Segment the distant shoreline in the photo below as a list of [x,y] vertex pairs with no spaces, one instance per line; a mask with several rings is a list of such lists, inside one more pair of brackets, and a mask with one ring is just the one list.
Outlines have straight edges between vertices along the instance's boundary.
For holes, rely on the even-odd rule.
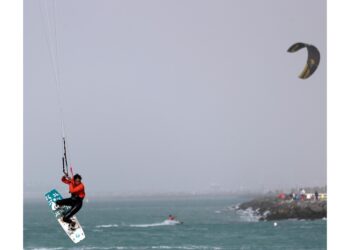
[[251,213],[259,218],[259,220],[264,221],[291,219],[303,219],[310,220],[327,218],[327,200],[296,200],[290,199],[282,200],[271,196],[267,197],[258,198],[239,204],[235,209],[239,211],[246,211]]
[[[213,199],[223,197],[232,197],[232,199],[243,198],[241,199],[253,198],[262,195],[255,193],[240,193],[228,192],[208,193],[210,192],[204,193],[170,193],[148,194],[125,194],[95,195],[97,194],[91,195],[87,195],[86,200],[91,201],[103,201],[126,200],[150,200],[185,199],[207,198],[211,198]],[[24,196],[24,202],[30,202],[41,201],[45,195],[33,195],[29,197]],[[67,195],[64,192],[63,195]]]
[[[156,200],[163,199],[182,198],[186,199],[191,198],[197,198],[204,197],[208,198],[225,197],[232,197],[233,199],[242,198],[246,200],[251,199],[277,195],[279,191],[270,191],[266,192],[258,191],[250,191],[246,190],[242,191],[220,191],[213,191],[207,190],[209,191],[187,192],[180,192],[182,191],[151,193],[153,192],[127,192],[123,193],[111,192],[87,192],[86,200],[93,201],[100,201],[123,200],[143,200],[145,199],[150,200],[154,199]],[[40,201],[43,199],[45,191],[41,192],[24,192],[23,198],[24,202],[36,201]],[[62,189],[56,189],[64,196],[70,196],[66,189],[60,188]]]

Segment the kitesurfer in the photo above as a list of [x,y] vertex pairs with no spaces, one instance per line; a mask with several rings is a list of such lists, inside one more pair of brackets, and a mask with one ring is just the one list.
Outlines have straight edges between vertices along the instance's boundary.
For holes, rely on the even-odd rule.
[[75,215],[81,208],[83,204],[83,200],[85,196],[85,191],[84,184],[81,182],[82,178],[79,174],[75,174],[72,179],[66,175],[61,178],[62,182],[69,185],[69,192],[71,193],[71,197],[65,199],[59,200],[54,204],[53,205],[53,209],[55,210],[59,208],[61,206],[69,206],[70,208],[67,212],[63,217],[62,220],[67,223],[69,223],[69,225],[70,229],[74,230],[75,228],[75,222],[71,220],[71,217]]

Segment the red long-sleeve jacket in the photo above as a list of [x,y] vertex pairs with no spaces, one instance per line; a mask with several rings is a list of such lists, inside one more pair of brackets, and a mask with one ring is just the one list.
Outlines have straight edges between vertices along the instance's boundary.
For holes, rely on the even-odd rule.
[[69,180],[64,175],[61,180],[62,180],[62,182],[69,185],[69,191],[72,195],[77,196],[83,199],[85,196],[84,184],[82,183],[78,184],[80,185],[75,185],[75,184],[73,179]]

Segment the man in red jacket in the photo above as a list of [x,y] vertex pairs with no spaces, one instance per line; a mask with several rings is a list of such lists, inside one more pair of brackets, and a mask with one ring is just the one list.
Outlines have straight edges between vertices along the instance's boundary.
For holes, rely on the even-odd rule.
[[71,193],[71,197],[69,198],[64,199],[56,201],[56,206],[53,206],[54,210],[58,209],[61,206],[67,206],[71,207],[69,211],[63,216],[63,221],[70,224],[70,229],[75,229],[75,222],[71,220],[71,217],[75,215],[81,208],[83,204],[83,200],[85,196],[84,184],[81,182],[82,178],[79,174],[75,174],[72,180],[70,177],[64,176],[61,179],[64,183],[69,185],[69,192]]

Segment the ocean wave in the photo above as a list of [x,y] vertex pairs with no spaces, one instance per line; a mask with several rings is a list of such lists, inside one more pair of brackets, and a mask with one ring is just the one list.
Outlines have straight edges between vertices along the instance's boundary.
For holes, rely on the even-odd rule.
[[104,225],[97,225],[96,228],[106,228],[119,227],[119,225],[117,224],[106,224]]
[[178,221],[166,220],[164,221],[159,223],[145,224],[131,224],[130,227],[138,227],[145,228],[149,227],[166,226],[172,226],[177,225],[182,223]]
[[201,249],[202,250],[219,250],[223,249],[221,247],[203,246],[190,245],[188,246],[152,246],[151,250],[152,249],[170,249],[193,250]]
[[[28,248],[26,249],[34,250],[58,250],[65,249],[62,247],[51,247],[53,248],[40,247],[42,248],[38,247],[40,248],[35,247],[33,248]],[[23,249],[25,250],[26,248]]]
[[78,250],[124,250],[125,249],[130,250],[135,249],[142,250],[140,249],[145,249],[147,248],[130,247],[118,246],[108,247],[92,246],[90,247],[78,247],[80,248],[75,247],[67,248],[59,247],[45,248],[47,247],[37,248],[24,248],[24,250],[59,250],[63,249]]
[[[163,245],[159,246],[122,246],[102,247],[97,246],[85,247],[81,247],[77,248],[77,247],[68,248],[68,249],[72,250],[153,250],[151,249],[160,250],[174,249],[181,250],[199,250],[197,249],[206,250],[219,250],[223,249],[221,247],[211,246],[188,245],[180,246],[170,246]],[[59,248],[28,248],[31,250],[56,250],[67,249],[67,248],[57,247]]]
[[248,208],[244,210],[236,210],[236,213],[242,221],[249,222],[258,222],[261,218],[261,217],[256,210],[253,210],[252,208]]
[[76,248],[72,248],[72,250],[98,250],[96,249],[105,250],[148,250],[155,249],[164,250],[168,249],[189,250],[195,250],[199,249],[204,250],[219,250],[223,249],[221,247],[201,246],[133,246],[116,246],[114,247],[90,247]]

